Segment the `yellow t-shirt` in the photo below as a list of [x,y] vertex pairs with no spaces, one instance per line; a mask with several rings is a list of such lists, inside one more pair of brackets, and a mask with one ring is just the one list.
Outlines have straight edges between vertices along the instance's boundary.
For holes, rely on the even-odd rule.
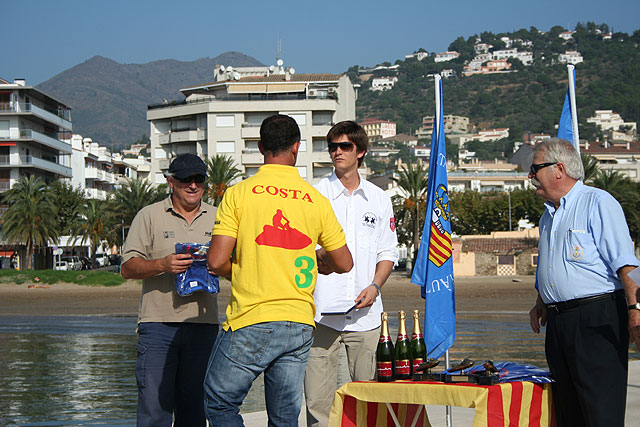
[[232,292],[223,328],[234,330],[257,323],[276,321],[291,321],[315,326],[314,320],[315,308],[313,298],[317,275],[316,244],[320,244],[327,251],[335,250],[346,244],[343,230],[337,220],[328,200],[299,176],[297,169],[291,166],[269,164],[261,167],[256,175],[231,187],[226,191],[217,213],[213,234],[233,237],[237,240],[234,258],[232,262]]

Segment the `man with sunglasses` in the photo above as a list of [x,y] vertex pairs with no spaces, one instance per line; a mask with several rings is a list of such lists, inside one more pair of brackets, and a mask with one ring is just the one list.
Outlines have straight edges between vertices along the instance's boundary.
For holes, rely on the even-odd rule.
[[193,154],[180,154],[171,163],[166,177],[171,194],[167,199],[141,209],[132,222],[123,252],[122,276],[127,279],[142,279],[142,295],[138,323],[138,336],[136,370],[138,392],[137,426],[197,426],[205,426],[203,384],[208,358],[218,331],[217,295],[204,292],[195,292],[188,296],[180,296],[176,291],[175,274],[185,272],[193,262],[190,254],[175,254],[175,243],[208,243],[211,237],[211,225],[215,218],[216,208],[202,201],[207,170],[203,159]]
[[529,177],[536,189],[536,194],[546,200],[546,209],[540,220],[539,256],[536,276],[537,302],[530,312],[530,323],[534,333],[539,333],[541,326],[546,326],[545,350],[549,368],[554,379],[553,394],[557,426],[624,426],[627,387],[629,332],[640,350],[640,321],[639,288],[627,274],[639,266],[621,205],[609,193],[583,184],[584,170],[580,155],[569,142],[554,138],[543,142],[535,147]]
[[[319,250],[317,255],[320,273],[314,295],[316,306],[316,330],[305,375],[305,394],[307,409],[307,425],[312,426],[326,426],[337,385],[338,357],[341,345],[346,349],[349,373],[352,381],[370,380],[375,377],[375,355],[380,333],[381,315],[383,310],[380,290],[389,276],[398,257],[394,215],[390,198],[384,191],[360,176],[357,168],[362,165],[367,150],[368,138],[363,128],[353,121],[343,121],[333,126],[327,134],[328,149],[334,168],[334,173],[317,184],[316,188],[329,200],[336,215],[345,232],[348,247],[353,255],[354,267],[349,273],[335,273],[325,261],[324,251]],[[355,310],[343,315],[322,315],[326,312],[346,311],[355,304]]]

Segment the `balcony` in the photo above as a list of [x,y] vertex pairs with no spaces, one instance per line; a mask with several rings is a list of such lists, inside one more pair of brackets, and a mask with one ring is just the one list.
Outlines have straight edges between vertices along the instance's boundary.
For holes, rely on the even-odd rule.
[[179,131],[172,131],[170,134],[170,143],[193,141],[201,141],[205,139],[205,130],[181,130]]
[[0,106],[0,113],[31,113],[47,122],[55,124],[67,130],[72,130],[72,125],[70,119],[70,114],[69,110],[59,110],[47,109],[28,103],[2,103]]
[[248,149],[243,149],[241,157],[241,164],[262,164],[264,161],[264,157],[258,150]]
[[29,129],[21,129],[19,132],[19,140],[32,140],[39,143],[63,153],[68,154],[72,152],[71,145],[62,141],[58,139],[54,136],[50,134],[46,134],[42,133]]
[[93,199],[106,200],[107,196],[107,191],[101,189],[93,188],[86,188],[85,190],[87,197]]
[[171,143],[170,134],[171,133],[165,133],[167,134],[162,134],[158,136],[158,141],[160,145],[167,144]]
[[248,124],[245,125],[244,122],[241,128],[241,137],[244,139],[250,138],[255,139],[259,139],[260,137],[259,130],[260,132],[260,127],[258,126],[252,126]]
[[16,154],[10,155],[0,155],[0,167],[31,167],[39,169],[68,178],[72,177],[72,169],[69,167],[43,159],[30,156],[20,156]]
[[0,192],[8,191],[10,189],[11,185],[10,181],[6,180],[8,181],[0,181]]

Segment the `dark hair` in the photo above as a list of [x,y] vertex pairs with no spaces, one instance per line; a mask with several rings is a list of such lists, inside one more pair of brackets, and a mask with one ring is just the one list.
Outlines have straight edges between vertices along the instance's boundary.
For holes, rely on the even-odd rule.
[[[329,131],[326,138],[328,143],[333,141],[343,135],[346,135],[349,140],[355,144],[358,153],[363,152],[366,154],[368,147],[368,137],[363,127],[353,121],[343,121],[334,125]],[[360,167],[364,160],[364,155],[358,159],[358,167]]]
[[268,151],[274,156],[288,149],[295,143],[300,141],[300,130],[295,120],[289,116],[277,114],[266,118],[262,123],[260,129],[260,137],[263,150]]

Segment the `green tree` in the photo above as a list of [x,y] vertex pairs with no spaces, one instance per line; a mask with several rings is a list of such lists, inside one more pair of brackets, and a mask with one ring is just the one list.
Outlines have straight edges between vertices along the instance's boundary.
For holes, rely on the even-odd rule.
[[236,178],[243,177],[243,173],[237,168],[233,158],[221,154],[217,154],[206,159],[207,173],[205,196],[207,200],[215,206],[219,205],[226,190]]
[[[108,201],[109,211],[115,219],[114,227],[120,224],[121,227],[128,228],[139,210],[146,206],[159,201],[167,197],[167,188],[165,183],[154,188],[147,179],[137,178],[133,179],[127,179],[127,182],[115,191],[112,199]],[[115,238],[115,243],[121,246],[123,244],[121,232]]]
[[631,181],[629,178],[617,171],[611,170],[599,170],[593,181],[593,185],[610,193],[620,204],[624,212],[632,239],[636,244],[640,243],[640,195],[639,191],[640,185]]
[[48,187],[51,194],[51,200],[55,207],[55,216],[58,226],[58,231],[59,235],[66,236],[70,235],[75,223],[81,220],[79,211],[85,200],[84,192],[79,188],[74,189],[70,183],[60,180],[56,180]]
[[20,178],[11,189],[4,194],[4,201],[10,206],[2,216],[2,234],[4,239],[13,244],[24,244],[26,249],[25,269],[32,269],[34,256],[36,247],[45,247],[50,243],[56,242],[59,236],[55,213],[56,210],[45,182],[39,177],[30,176]]
[[109,211],[109,203],[102,200],[94,199],[87,199],[79,211],[83,221],[76,223],[72,235],[72,241],[75,243],[79,238],[82,245],[89,241],[91,252],[91,265],[93,269],[97,266],[96,259],[96,253],[101,242],[105,241],[114,230],[114,226],[117,224],[115,216]]
[[590,182],[595,178],[599,171],[598,161],[590,155],[586,154],[581,154],[582,163],[583,163],[584,172],[585,176],[583,181],[586,183]]
[[414,254],[413,259],[415,260],[419,246],[421,234],[420,222],[424,214],[425,194],[427,187],[427,176],[428,170],[421,165],[409,163],[398,172],[398,177],[391,178],[396,182],[402,193],[402,198],[396,201],[398,208],[403,209],[405,214],[402,220],[403,227],[407,227],[407,231],[412,229],[413,244]]

